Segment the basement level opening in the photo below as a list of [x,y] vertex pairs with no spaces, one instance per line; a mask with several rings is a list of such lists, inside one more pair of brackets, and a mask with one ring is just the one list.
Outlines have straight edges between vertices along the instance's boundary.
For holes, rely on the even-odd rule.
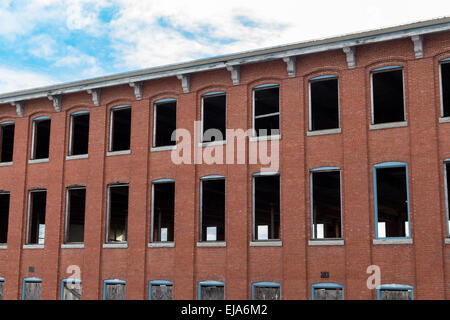
[[89,130],[89,117],[90,119],[89,113],[83,113],[85,114],[72,115],[71,122],[72,120],[71,126],[72,130],[71,135],[71,143],[69,155],[71,156],[88,154]]
[[450,164],[448,161],[445,165],[446,179],[446,183],[447,201],[447,236],[450,237]]
[[280,126],[279,91],[279,86],[275,87],[263,88],[258,88],[254,90],[254,128],[256,136],[266,136],[275,135],[279,134]]
[[159,183],[153,185],[153,235],[152,242],[174,242],[174,210],[175,188],[175,182],[169,182],[167,183]]
[[222,286],[216,285],[202,285],[201,288],[201,300],[224,300],[225,298],[225,289],[223,285]]
[[28,229],[27,244],[44,244],[45,237],[46,219],[45,221],[46,213],[46,198],[47,194],[46,190],[36,190],[34,191],[30,191],[29,209],[28,224]]
[[405,121],[404,106],[403,74],[403,69],[394,69],[396,70],[382,71],[372,73],[373,106],[373,124],[379,124]]
[[85,212],[86,188],[74,188],[72,189],[68,189],[67,196],[68,196],[67,223],[68,223],[66,231],[66,243],[83,243],[84,241]]
[[339,128],[339,108],[338,79],[336,78],[312,81],[310,84],[311,103],[310,126],[310,131],[335,129]]
[[1,151],[0,158],[0,162],[3,163],[12,162],[13,160],[14,137],[15,124],[4,124],[4,125],[0,125],[0,153]]
[[74,282],[70,280],[66,281],[64,281],[63,286],[63,295],[62,300],[81,300],[82,296],[82,284],[79,282]]
[[338,288],[314,288],[314,300],[343,300],[343,296],[342,289]]
[[203,96],[203,138],[202,142],[222,141],[226,139],[226,94],[217,94],[219,95],[207,96]]
[[152,284],[151,287],[151,300],[173,300],[173,285],[165,284]]
[[442,94],[443,116],[446,117],[450,117],[450,62],[446,62],[448,63],[442,63],[441,66],[441,78],[442,84],[441,82],[442,91],[441,96]]
[[126,298],[126,284],[122,283],[106,283],[105,286],[105,300],[125,300]]
[[410,290],[394,290],[380,289],[380,300],[412,300],[412,291]]
[[176,144],[176,141],[172,141],[172,135],[176,128],[176,108],[177,104],[176,101],[170,101],[164,102],[156,103],[154,108],[155,116],[154,142],[154,147],[172,146]]
[[205,180],[201,181],[201,232],[200,237],[201,241],[225,241],[225,179],[220,179],[218,180]]
[[258,176],[254,177],[254,240],[280,240],[280,175],[275,175],[273,176]]
[[254,291],[254,300],[281,300],[281,292],[280,287],[264,286],[255,286]]
[[41,120],[34,120],[33,125],[34,123],[34,133],[33,142],[34,140],[33,149],[32,160],[45,159],[49,159],[50,135],[51,119],[43,119]]
[[125,151],[130,150],[131,119],[131,107],[120,107],[111,111],[111,131],[110,152]]
[[110,185],[109,188],[109,205],[108,228],[107,226],[108,234],[108,243],[126,242],[127,240],[128,207],[128,199],[129,189],[128,185]]
[[4,282],[1,278],[0,280],[0,300],[3,300],[4,294]]
[[42,286],[42,282],[40,281],[25,281],[23,291],[24,289],[23,296],[23,300],[40,300],[41,298]]
[[10,197],[10,193],[0,193],[0,244],[6,244],[7,242],[8,233],[9,217]]

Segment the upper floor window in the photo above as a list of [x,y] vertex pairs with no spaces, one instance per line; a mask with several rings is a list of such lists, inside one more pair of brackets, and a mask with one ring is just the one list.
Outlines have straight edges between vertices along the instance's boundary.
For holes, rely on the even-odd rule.
[[5,244],[7,243],[8,233],[9,217],[10,197],[10,193],[8,192],[0,192],[0,244]]
[[86,187],[72,187],[67,189],[66,197],[66,210],[65,233],[65,243],[84,243],[85,216],[86,196]]
[[253,240],[257,241],[272,240],[280,240],[280,178],[279,174],[265,175],[258,174],[253,176]]
[[159,147],[172,146],[176,145],[176,139],[172,140],[172,136],[176,128],[176,117],[177,101],[174,99],[166,99],[155,102],[154,107],[154,120],[153,143],[153,147]]
[[335,129],[339,129],[339,101],[338,78],[335,76],[321,76],[310,80],[310,131],[326,130]]
[[49,157],[50,137],[51,119],[48,117],[41,117],[33,120],[33,128],[32,145],[31,160],[48,159]]
[[13,160],[14,139],[14,135],[15,125],[13,122],[7,122],[0,124],[0,162],[5,163],[12,162]]
[[29,192],[29,197],[28,220],[27,227],[26,244],[34,244],[43,245],[45,240],[46,218],[46,206],[47,190],[33,190]]
[[218,92],[216,93],[211,93],[207,94],[202,97],[202,142],[225,141],[226,139],[226,94],[223,92]]
[[200,202],[201,200],[200,209],[200,241],[225,241],[225,178],[221,176],[214,177],[214,176],[202,178],[200,186]]
[[106,239],[107,243],[126,243],[127,241],[128,212],[129,196],[129,188],[128,184],[116,184],[108,186],[108,206],[107,225],[106,232],[107,230],[107,235]]
[[270,85],[264,85],[253,88],[253,124],[254,136],[261,137],[275,135],[280,135],[280,90],[279,85],[272,84]]
[[71,115],[70,124],[69,152],[69,156],[84,155],[88,155],[89,133],[89,123],[90,117],[89,112],[85,112],[76,112]]
[[440,63],[440,67],[441,87],[441,95],[442,115],[444,117],[450,117],[450,58],[444,60]]
[[131,123],[131,106],[120,106],[114,107],[111,111],[111,116],[110,139],[110,144],[109,151],[112,152],[122,151],[126,151],[130,150]]
[[152,215],[151,219],[152,224],[151,237],[151,242],[174,242],[174,218],[175,196],[175,181],[170,179],[163,179],[152,182]]

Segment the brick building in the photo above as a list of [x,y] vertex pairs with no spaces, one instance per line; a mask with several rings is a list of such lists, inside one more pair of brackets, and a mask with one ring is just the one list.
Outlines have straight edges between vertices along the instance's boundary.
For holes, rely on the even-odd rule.
[[[0,297],[7,299],[156,299],[160,298],[191,299],[225,298],[230,299],[274,298],[297,299],[450,299],[450,247],[446,165],[450,155],[450,18],[445,18],[380,30],[202,60],[78,82],[0,95],[1,164],[0,169]],[[231,140],[225,129],[269,129],[267,135],[258,132],[246,139],[246,161],[252,145],[279,143],[279,169],[262,173],[262,163],[175,164],[170,157],[177,148],[170,136],[175,127],[194,132],[195,121],[201,121],[202,141],[191,145],[191,151],[209,149],[225,153]],[[370,291],[366,280],[379,270],[382,286]],[[226,135],[226,142],[205,134],[211,127]],[[75,284],[66,281],[70,277],[81,279]]]

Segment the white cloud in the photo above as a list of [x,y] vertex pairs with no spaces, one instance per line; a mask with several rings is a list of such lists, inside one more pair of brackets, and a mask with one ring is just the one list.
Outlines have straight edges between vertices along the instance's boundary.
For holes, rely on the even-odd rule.
[[13,69],[8,67],[4,67],[0,66],[0,74],[2,75],[0,78],[0,93],[12,92],[44,86],[48,86],[57,82],[57,80],[45,75],[30,71],[17,69]]

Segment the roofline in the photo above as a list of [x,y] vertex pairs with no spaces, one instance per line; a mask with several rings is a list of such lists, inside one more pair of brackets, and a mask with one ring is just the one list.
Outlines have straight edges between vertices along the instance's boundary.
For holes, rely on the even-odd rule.
[[450,16],[436,19],[411,23],[403,25],[327,38],[243,52],[163,66],[79,81],[13,92],[0,95],[0,104],[5,104],[59,95],[139,82],[207,71],[228,68],[241,65],[297,56],[369,44],[446,31],[450,31]]

